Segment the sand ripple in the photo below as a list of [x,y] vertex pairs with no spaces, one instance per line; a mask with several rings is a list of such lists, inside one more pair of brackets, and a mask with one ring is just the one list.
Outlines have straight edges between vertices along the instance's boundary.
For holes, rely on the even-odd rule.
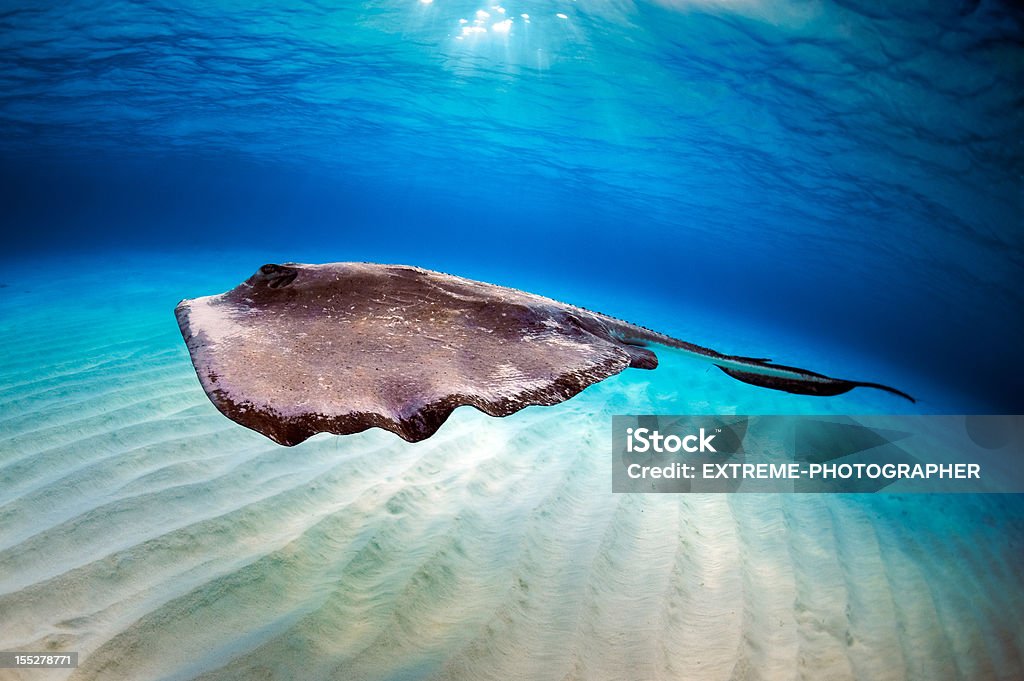
[[630,372],[553,409],[532,409],[500,421],[464,408],[431,440],[412,445],[381,431],[343,438],[320,436],[296,448],[284,449],[223,419],[206,401],[177,338],[169,306],[164,316],[148,312],[104,335],[87,323],[87,313],[22,318],[17,343],[6,334],[0,418],[0,649],[81,651],[78,671],[0,671],[2,679],[775,679],[1022,679],[1022,501],[1014,497],[846,497],[815,495],[611,495],[607,450],[610,413],[699,407],[678,394],[711,395],[726,405],[740,387],[674,359],[653,375]]

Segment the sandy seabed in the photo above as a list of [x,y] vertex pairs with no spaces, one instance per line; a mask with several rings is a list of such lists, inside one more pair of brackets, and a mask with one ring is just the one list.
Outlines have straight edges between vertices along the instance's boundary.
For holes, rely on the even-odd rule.
[[182,291],[192,275],[184,265],[165,262],[88,267],[22,266],[0,292],[0,650],[80,651],[78,670],[0,670],[0,679],[709,679],[1024,679],[1024,499],[997,495],[615,495],[610,492],[610,416],[615,413],[882,412],[894,404],[868,391],[825,402],[746,387],[685,358],[666,356],[657,372],[628,371],[555,408],[531,408],[503,420],[461,408],[434,438],[412,446],[381,430],[343,438],[321,435],[295,448],[280,447],[222,417],[202,394],[171,314],[178,297],[221,291],[239,279]]

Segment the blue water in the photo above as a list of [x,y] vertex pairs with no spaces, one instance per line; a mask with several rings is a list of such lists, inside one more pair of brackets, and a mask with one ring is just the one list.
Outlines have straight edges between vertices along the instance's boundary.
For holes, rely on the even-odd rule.
[[[612,413],[1022,413],[1024,407],[1024,66],[1024,13],[1007,1],[818,2],[735,0],[488,2],[387,0],[366,3],[150,2],[0,3],[0,649],[82,651],[77,679],[565,679],[662,678],[1010,679],[1022,676],[1024,504],[1019,496],[612,495],[605,455]],[[770,358],[835,376],[890,384],[918,397],[916,404],[863,388],[829,400],[750,387],[683,355],[661,350],[658,371],[625,371],[563,404],[496,419],[461,408],[432,439],[413,446],[379,430],[345,438],[323,435],[287,450],[223,418],[200,389],[172,313],[177,300],[225,291],[266,262],[403,262],[541,293],[730,353]],[[2,669],[0,679],[43,678]]]
[[[1024,108],[1019,103],[1024,80],[1021,13],[1000,2],[833,3],[689,1],[508,4],[504,15],[486,2],[409,1],[328,6],[315,3],[37,3],[7,6],[1,17],[0,180],[5,256],[85,250],[99,257],[124,249],[190,254],[207,248],[272,250],[284,259],[311,252],[318,261],[362,259],[407,262],[465,273],[520,274],[681,313],[696,306],[845,352],[863,353],[966,395],[961,410],[1020,412],[1024,406],[1024,375],[1015,356],[1024,339],[1021,286],[1024,281]],[[666,329],[700,342],[681,318]],[[462,27],[475,27],[477,10],[489,12],[478,33],[461,36]],[[502,16],[512,18],[507,33],[494,28]]]

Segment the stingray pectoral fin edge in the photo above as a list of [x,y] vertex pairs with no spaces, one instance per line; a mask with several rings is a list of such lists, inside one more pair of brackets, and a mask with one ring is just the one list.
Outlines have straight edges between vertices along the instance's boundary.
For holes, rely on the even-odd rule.
[[294,446],[319,433],[342,435],[356,434],[376,427],[393,433],[410,443],[420,442],[433,436],[458,407],[472,407],[492,417],[505,417],[530,406],[551,406],[569,399],[591,385],[631,367],[628,356],[620,361],[607,363],[584,372],[560,376],[543,389],[522,392],[504,399],[488,400],[475,395],[455,394],[393,414],[376,411],[329,414],[315,412],[293,415],[283,415],[268,407],[233,400],[226,391],[208,387],[210,380],[199,373],[200,380],[210,399],[220,412],[235,422],[259,433],[284,446]]

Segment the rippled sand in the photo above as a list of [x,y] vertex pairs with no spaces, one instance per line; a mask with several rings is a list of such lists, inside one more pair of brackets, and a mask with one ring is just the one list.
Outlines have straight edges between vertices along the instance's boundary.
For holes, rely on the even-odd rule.
[[219,290],[181,290],[191,273],[168,263],[155,280],[151,263],[124,262],[92,270],[75,267],[54,278],[20,269],[0,296],[0,650],[81,651],[79,670],[0,671],[1,679],[981,679],[1023,678],[1024,501],[1015,496],[612,495],[609,465],[610,414],[651,411],[859,411],[897,407],[870,394],[822,402],[756,390],[682,358],[667,358],[656,373],[629,371],[556,408],[531,408],[511,418],[493,419],[463,408],[431,439],[413,446],[379,430],[344,438],[320,436],[296,448],[281,448],[220,416],[202,394],[171,314],[178,297]]

